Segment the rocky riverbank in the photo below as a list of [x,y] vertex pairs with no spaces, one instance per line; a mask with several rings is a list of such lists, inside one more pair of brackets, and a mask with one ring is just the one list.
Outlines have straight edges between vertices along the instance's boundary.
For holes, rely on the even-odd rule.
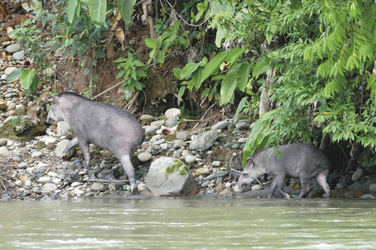
[[[78,148],[70,160],[61,160],[60,155],[68,140],[72,138],[72,132],[62,123],[51,125],[45,123],[47,111],[52,103],[51,96],[52,88],[46,85],[38,90],[38,98],[26,97],[23,89],[18,80],[7,82],[8,76],[17,68],[26,66],[31,63],[26,59],[21,47],[12,38],[10,34],[12,27],[7,27],[6,32],[0,40],[0,187],[2,200],[46,199],[79,199],[92,196],[102,196],[111,194],[130,195],[130,187],[124,179],[124,172],[121,165],[108,150],[104,150],[92,145],[91,150],[92,159],[89,174],[81,176],[77,173],[82,169],[82,153]],[[231,170],[241,170],[242,151],[252,127],[248,120],[240,120],[235,125],[233,120],[224,118],[220,121],[203,122],[198,120],[185,120],[181,117],[179,109],[171,107],[162,115],[143,114],[138,117],[145,129],[146,139],[132,160],[135,167],[139,193],[145,194],[178,196],[185,195],[221,195],[226,196],[239,195],[236,191],[236,183],[239,174]],[[336,162],[332,162],[334,169],[330,175],[330,183],[333,197],[355,197],[374,198],[376,191],[376,159],[372,152],[367,150],[359,158],[356,169],[344,171],[342,166],[335,166]],[[270,182],[267,176],[261,176],[261,185],[255,181],[252,186],[252,191],[244,194],[248,197],[265,197]],[[286,192],[297,193],[296,179],[289,179],[286,183]],[[322,191],[312,182],[313,191],[309,197],[320,197]],[[54,73],[53,66],[42,73],[47,77]]]

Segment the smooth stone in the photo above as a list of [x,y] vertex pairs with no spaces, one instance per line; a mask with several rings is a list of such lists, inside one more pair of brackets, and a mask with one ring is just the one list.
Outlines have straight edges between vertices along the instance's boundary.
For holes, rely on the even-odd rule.
[[176,134],[176,138],[180,140],[185,141],[188,139],[188,133],[185,131],[177,131]]
[[371,184],[369,187],[369,192],[372,193],[376,193],[376,184]]
[[205,167],[201,167],[203,168],[198,168],[195,172],[195,176],[203,175],[207,175],[211,173],[210,169]]
[[0,148],[0,155],[8,155],[9,153],[8,149],[6,148],[8,147],[3,147],[5,146],[1,147]]
[[158,126],[150,126],[145,129],[145,133],[148,135],[152,135],[156,133],[159,128]]
[[219,161],[213,161],[212,164],[213,167],[220,167],[221,166],[221,162]]
[[196,162],[196,157],[192,155],[189,154],[184,157],[186,163],[188,164],[192,164]]
[[362,168],[358,168],[353,174],[351,178],[351,179],[353,182],[357,181],[363,177],[364,175],[364,170]]
[[5,51],[6,49],[6,53],[7,52],[11,54],[21,51],[22,48],[21,45],[16,43],[17,44],[12,44],[6,47]]
[[242,121],[238,121],[235,126],[237,129],[249,129],[250,127],[250,125],[247,120],[240,120]]
[[164,120],[157,120],[159,121],[154,121],[149,125],[152,126],[156,126],[160,127],[165,124],[166,121]]
[[31,154],[32,159],[33,158],[40,158],[38,157],[42,156],[42,152],[38,151],[34,152]]
[[24,51],[20,51],[13,54],[13,59],[17,61],[20,60],[22,60],[24,57]]
[[145,122],[149,121],[153,121],[155,118],[153,116],[144,114],[140,116],[142,117],[138,118],[142,121],[146,121]]
[[37,181],[38,183],[45,184],[51,182],[51,177],[49,176],[44,176],[40,177]]
[[229,124],[229,121],[225,120],[226,121],[221,121],[212,126],[212,129],[215,130],[221,130],[227,128]]
[[167,120],[168,119],[172,118],[176,118],[180,116],[181,116],[181,112],[180,109],[176,108],[171,108],[167,110],[166,109],[165,115]]
[[10,75],[13,71],[17,69],[17,67],[7,67],[9,68],[5,69],[4,74],[6,75]]
[[65,136],[69,133],[71,133],[72,135],[73,132],[71,128],[67,122],[63,121],[59,121],[57,125],[57,135],[60,136]]
[[90,188],[91,191],[94,192],[103,192],[107,190],[107,188],[104,184],[96,182],[95,183],[94,182]]
[[0,147],[8,145],[7,144],[7,140],[8,142],[7,138],[1,138],[0,141]]
[[64,140],[60,141],[57,145],[57,146],[55,150],[55,154],[57,157],[61,157],[62,153],[62,152],[66,147],[69,142],[69,140]]
[[166,126],[170,128],[171,128],[177,125],[179,121],[175,118],[170,118],[166,120]]
[[138,153],[138,157],[137,155],[139,161],[141,162],[145,162],[149,161],[152,157],[153,156],[149,153],[147,152],[143,152],[139,154]]

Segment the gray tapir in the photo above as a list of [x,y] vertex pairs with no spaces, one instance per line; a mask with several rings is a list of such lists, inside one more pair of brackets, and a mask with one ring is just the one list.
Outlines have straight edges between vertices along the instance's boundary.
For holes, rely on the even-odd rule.
[[63,157],[68,154],[73,147],[79,144],[82,150],[84,158],[84,171],[80,174],[85,174],[89,171],[90,155],[88,143],[91,142],[98,146],[112,151],[122,164],[125,171],[128,176],[133,192],[135,187],[135,173],[130,159],[131,155],[135,152],[142,142],[145,134],[143,129],[137,119],[129,113],[113,105],[94,101],[74,93],[70,92],[63,92],[58,95],[53,96],[54,104],[48,114],[47,122],[54,121],[64,121],[69,124],[76,136],[68,144],[62,153]]
[[261,151],[248,158],[246,164],[237,184],[239,189],[243,190],[245,186],[249,185],[254,179],[263,174],[267,174],[273,177],[273,180],[269,191],[268,198],[273,198],[276,188],[284,198],[291,198],[283,189],[285,176],[297,177],[300,179],[301,187],[301,192],[298,198],[303,198],[309,192],[311,179],[315,177],[325,192],[325,197],[330,199],[330,188],[326,180],[327,176],[329,172],[330,164],[323,152],[313,145],[304,144],[296,143],[298,144],[284,145],[276,149],[268,148]]

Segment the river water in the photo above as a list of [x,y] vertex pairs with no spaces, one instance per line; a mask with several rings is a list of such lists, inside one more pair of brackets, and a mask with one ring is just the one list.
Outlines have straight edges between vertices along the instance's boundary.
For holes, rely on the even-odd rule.
[[301,200],[228,198],[220,197],[168,198],[156,198],[136,196],[131,198],[116,197],[63,201],[42,201],[0,202],[0,249],[376,249],[376,200],[347,199],[341,200],[305,199]]

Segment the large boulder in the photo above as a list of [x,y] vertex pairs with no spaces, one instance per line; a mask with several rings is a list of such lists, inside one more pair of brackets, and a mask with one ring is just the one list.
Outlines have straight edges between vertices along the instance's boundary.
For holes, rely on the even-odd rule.
[[170,157],[161,157],[152,162],[149,171],[145,177],[145,185],[146,189],[156,196],[184,196],[196,194],[198,191],[198,187],[194,178],[190,172],[189,168],[180,161]]
[[218,137],[218,132],[214,130],[210,130],[210,131],[203,132],[195,136],[192,136],[192,139],[190,145],[190,149],[194,151],[196,150],[198,151],[202,151],[207,150],[214,145]]

